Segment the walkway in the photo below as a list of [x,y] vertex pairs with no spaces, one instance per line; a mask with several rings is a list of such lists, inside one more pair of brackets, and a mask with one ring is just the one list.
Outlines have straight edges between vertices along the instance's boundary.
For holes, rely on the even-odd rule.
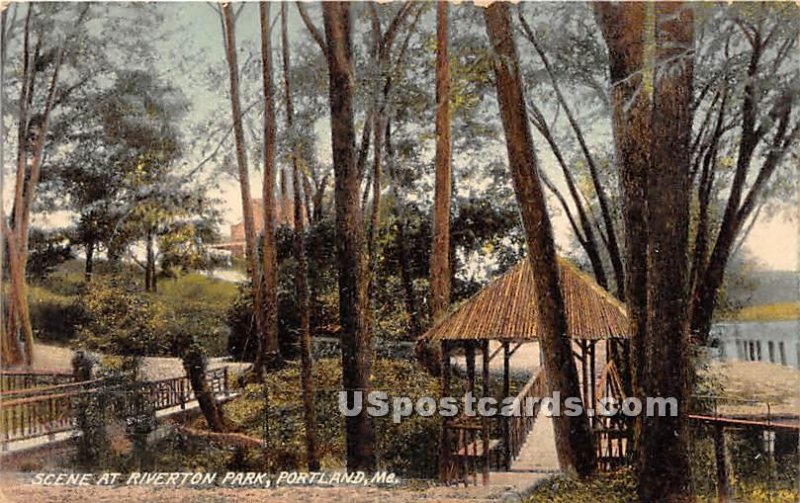
[[[18,440],[12,440],[6,443],[2,443],[0,449],[0,457],[7,456],[23,452],[35,450],[46,446],[51,447],[68,440],[81,433],[76,430],[69,430],[67,431],[61,431],[53,434]],[[191,413],[199,410],[199,405],[196,399],[185,403],[184,409],[179,405],[156,411],[155,414],[157,420],[163,420],[183,414]],[[219,403],[223,403],[231,400],[239,396],[239,393],[233,392],[226,394],[223,392],[215,394]]]

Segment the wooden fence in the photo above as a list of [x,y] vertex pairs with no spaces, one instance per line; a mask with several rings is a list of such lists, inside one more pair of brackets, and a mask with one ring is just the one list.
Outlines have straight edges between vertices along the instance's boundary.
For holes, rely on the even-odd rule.
[[[10,441],[18,441],[48,435],[52,438],[57,433],[74,429],[76,407],[82,406],[80,402],[101,392],[122,395],[136,391],[142,392],[156,411],[177,407],[185,409],[187,402],[194,400],[194,392],[186,375],[161,380],[138,383],[133,388],[129,385],[116,384],[102,379],[35,387],[25,390],[18,388],[0,395],[2,399],[0,411],[0,441],[5,448]],[[220,394],[229,395],[228,372],[227,367],[206,371],[206,377],[210,391],[216,395]],[[118,414],[129,414],[133,411],[120,411],[118,402],[112,401],[110,412]]]
[[74,381],[73,375],[69,372],[53,370],[45,370],[13,371],[5,370],[0,373],[0,393],[4,394],[11,391],[69,383]]

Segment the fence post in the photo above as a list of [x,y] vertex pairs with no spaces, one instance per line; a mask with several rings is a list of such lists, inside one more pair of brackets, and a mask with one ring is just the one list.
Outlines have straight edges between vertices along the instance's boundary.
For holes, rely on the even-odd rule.
[[54,399],[51,397],[48,401],[49,414],[48,417],[47,427],[49,431],[48,434],[48,442],[55,442],[54,424],[55,420],[55,414]]
[[180,382],[180,406],[181,410],[185,410],[186,405],[185,384],[185,379],[181,378],[179,382]]
[[225,397],[229,397],[229,390],[228,379],[229,375],[228,368],[226,365],[224,368],[223,366],[223,389]]
[[[510,471],[511,467],[511,426],[512,416],[507,416],[502,419],[503,423],[504,464],[505,471]],[[509,373],[510,361],[509,341],[502,341],[503,349],[503,399],[507,398],[510,394],[510,377]],[[524,406],[520,403],[520,407]]]
[[714,425],[714,447],[716,462],[718,503],[727,503],[729,490],[728,476],[725,458],[725,443],[724,430],[722,425]]

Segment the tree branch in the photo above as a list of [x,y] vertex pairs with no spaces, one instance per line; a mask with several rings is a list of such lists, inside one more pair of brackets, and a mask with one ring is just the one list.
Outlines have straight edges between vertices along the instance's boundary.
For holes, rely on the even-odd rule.
[[309,33],[325,55],[327,53],[327,48],[326,43],[320,32],[313,23],[308,14],[302,1],[296,1],[295,3],[298,11]]

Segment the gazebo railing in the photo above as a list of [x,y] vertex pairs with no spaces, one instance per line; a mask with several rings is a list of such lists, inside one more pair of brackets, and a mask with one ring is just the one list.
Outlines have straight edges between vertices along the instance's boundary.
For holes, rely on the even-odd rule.
[[545,371],[542,370],[533,376],[516,396],[520,407],[520,414],[507,418],[509,431],[507,435],[509,462],[518,457],[523,445],[533,428],[540,409],[540,400],[537,400],[532,409],[532,413],[528,414],[526,403],[535,398],[541,398],[546,391]]

